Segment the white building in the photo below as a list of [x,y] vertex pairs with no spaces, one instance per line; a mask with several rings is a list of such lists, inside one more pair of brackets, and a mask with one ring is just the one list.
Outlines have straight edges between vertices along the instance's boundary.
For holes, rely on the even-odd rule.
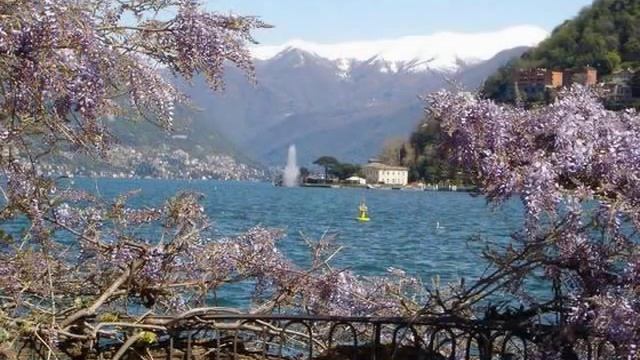
[[366,179],[356,176],[352,176],[348,178],[347,177],[346,181],[353,184],[365,185],[366,183]]
[[404,186],[408,184],[408,168],[397,166],[391,166],[379,163],[370,163],[362,167],[368,184],[376,184],[397,185]]

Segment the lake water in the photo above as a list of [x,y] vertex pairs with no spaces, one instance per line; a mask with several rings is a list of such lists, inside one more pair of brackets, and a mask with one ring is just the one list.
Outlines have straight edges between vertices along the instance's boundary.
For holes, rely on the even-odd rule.
[[[214,223],[216,236],[224,236],[237,234],[256,225],[280,228],[287,232],[279,247],[297,263],[303,266],[308,258],[308,251],[300,233],[316,238],[327,232],[336,234],[338,242],[345,247],[332,262],[337,267],[348,267],[357,273],[365,275],[383,275],[389,267],[401,268],[411,274],[420,277],[427,283],[436,275],[443,281],[458,281],[461,276],[470,280],[480,275],[485,268],[479,253],[486,243],[469,240],[478,236],[486,241],[502,243],[508,240],[510,235],[522,222],[522,207],[516,199],[496,209],[488,205],[485,199],[461,192],[423,192],[387,190],[308,188],[292,188],[276,187],[266,183],[200,181],[97,179],[74,179],[74,185],[99,193],[104,198],[113,198],[124,192],[139,189],[140,193],[131,199],[131,206],[158,206],[178,191],[191,190],[204,194],[204,208]],[[371,221],[366,223],[356,221],[358,203],[364,198],[370,210]],[[244,300],[248,294],[240,289],[230,289],[227,299],[232,303]]]
[[[130,190],[141,189],[140,194],[133,198],[132,205],[157,206],[178,191],[191,190],[204,194],[204,208],[214,223],[215,233],[221,236],[237,234],[255,225],[280,228],[288,233],[281,243],[281,249],[299,263],[304,264],[308,252],[300,233],[317,238],[325,232],[336,233],[339,243],[345,247],[335,260],[335,265],[349,267],[360,274],[382,274],[391,266],[401,268],[426,279],[438,275],[443,279],[454,280],[462,276],[469,278],[477,276],[481,268],[477,251],[485,244],[469,240],[476,235],[493,242],[505,242],[522,221],[522,208],[517,200],[510,202],[497,209],[487,205],[485,199],[460,192],[424,192],[389,190],[306,188],[293,188],[275,187],[267,183],[199,181],[76,179],[76,185],[89,189],[98,189],[103,197],[109,198]],[[366,224],[356,221],[358,203],[365,198],[372,220]]]

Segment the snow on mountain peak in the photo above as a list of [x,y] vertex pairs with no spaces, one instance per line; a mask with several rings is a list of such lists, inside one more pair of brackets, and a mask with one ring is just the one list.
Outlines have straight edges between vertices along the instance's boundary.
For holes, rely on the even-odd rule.
[[294,49],[299,49],[336,62],[339,66],[341,71],[347,71],[354,61],[369,62],[381,61],[383,71],[388,71],[400,68],[407,70],[422,70],[431,69],[453,71],[459,68],[461,62],[468,64],[487,60],[504,50],[522,46],[534,46],[547,37],[549,32],[541,28],[534,26],[522,25],[491,32],[471,33],[442,32],[424,36],[407,36],[395,39],[344,42],[331,44],[325,44],[310,42],[302,40],[293,40],[281,45],[262,45],[252,48],[253,57],[262,60],[267,60],[275,57],[282,52]]

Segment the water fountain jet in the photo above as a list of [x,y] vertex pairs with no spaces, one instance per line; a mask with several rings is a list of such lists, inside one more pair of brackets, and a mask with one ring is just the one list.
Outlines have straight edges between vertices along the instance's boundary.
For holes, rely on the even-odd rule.
[[287,163],[284,169],[283,176],[283,186],[288,187],[294,187],[299,185],[299,179],[300,171],[297,165],[296,152],[296,147],[292,143],[288,149]]

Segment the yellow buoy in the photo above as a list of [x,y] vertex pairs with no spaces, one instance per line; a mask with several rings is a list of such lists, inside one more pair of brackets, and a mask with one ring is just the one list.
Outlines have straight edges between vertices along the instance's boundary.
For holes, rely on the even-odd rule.
[[365,222],[370,221],[370,219],[368,215],[368,209],[364,201],[361,201],[361,202],[358,208],[359,212],[359,216],[357,218],[358,221]]

